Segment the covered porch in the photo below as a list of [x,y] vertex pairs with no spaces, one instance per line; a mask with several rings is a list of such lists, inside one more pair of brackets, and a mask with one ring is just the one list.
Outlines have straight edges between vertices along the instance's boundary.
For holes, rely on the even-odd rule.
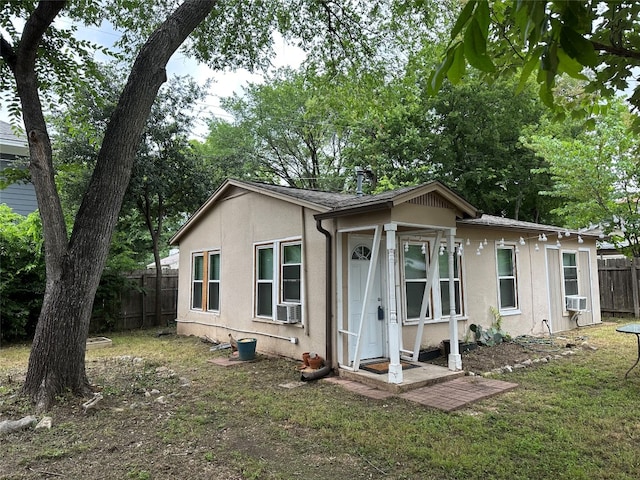
[[373,388],[394,393],[401,393],[451,380],[465,375],[463,370],[453,371],[446,367],[420,362],[411,365],[413,367],[409,369],[403,369],[403,381],[400,383],[391,383],[387,374],[380,374],[361,369],[355,370],[341,368],[339,372],[340,377],[358,382]]
[[[455,217],[446,225],[430,225],[399,221],[357,226],[343,226],[337,230],[337,355],[340,375],[382,389],[397,392],[413,389],[451,379],[463,375],[461,358],[457,342],[451,342],[451,351],[448,356],[448,368],[418,362],[423,334],[429,311],[433,312],[432,299],[432,286],[437,280],[438,265],[448,273],[448,305],[448,337],[458,339],[458,318],[456,312],[455,274],[457,265],[456,255],[462,255],[462,249],[455,245]],[[419,318],[406,325],[408,308],[404,288],[410,244],[412,248],[421,248],[424,261],[414,269],[425,273],[417,288],[422,288],[421,299],[413,303],[414,317],[419,308]],[[375,361],[388,362],[386,373],[374,373],[362,368]]]

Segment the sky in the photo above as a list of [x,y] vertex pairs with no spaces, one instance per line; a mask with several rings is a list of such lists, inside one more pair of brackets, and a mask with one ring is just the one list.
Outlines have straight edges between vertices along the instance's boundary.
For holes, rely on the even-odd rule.
[[[204,113],[196,122],[194,137],[203,140],[207,133],[209,119],[213,116],[226,120],[231,120],[231,116],[220,107],[220,98],[228,97],[235,93],[241,94],[243,87],[250,83],[259,83],[263,81],[263,75],[253,74],[243,69],[235,71],[217,72],[204,65],[184,56],[179,50],[172,57],[167,67],[168,76],[177,75],[191,75],[197,82],[202,84],[209,79],[213,80],[208,96],[202,105]],[[272,61],[275,68],[286,66],[297,68],[305,58],[304,52],[295,46],[289,45],[276,35],[274,39],[274,47],[277,55]],[[119,39],[120,35],[109,24],[104,24],[100,27],[79,27],[76,36],[84,40],[88,40],[97,44],[111,46]],[[4,106],[0,104],[0,121],[9,122],[9,116]],[[61,28],[68,27],[70,23],[67,19],[57,20],[56,25]]]

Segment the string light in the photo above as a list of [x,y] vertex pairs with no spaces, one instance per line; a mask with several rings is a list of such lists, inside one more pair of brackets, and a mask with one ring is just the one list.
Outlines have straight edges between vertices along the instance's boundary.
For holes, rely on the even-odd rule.
[[519,240],[520,245],[524,246],[525,245],[525,241],[523,237],[521,236]]
[[536,243],[534,249],[535,251],[539,251],[539,248],[538,243]]
[[583,237],[582,239],[581,235],[578,235],[578,240],[577,240],[579,244],[583,244],[584,242]]
[[409,246],[408,242],[405,242],[404,245],[404,251],[407,252],[408,252],[409,248]]

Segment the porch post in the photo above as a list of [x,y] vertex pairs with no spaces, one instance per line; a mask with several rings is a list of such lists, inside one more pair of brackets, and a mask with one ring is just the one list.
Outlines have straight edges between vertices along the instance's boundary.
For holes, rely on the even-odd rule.
[[459,352],[458,337],[458,329],[456,316],[455,287],[455,275],[454,266],[455,244],[454,240],[455,232],[453,228],[449,230],[447,238],[448,267],[449,273],[449,296],[450,310],[449,315],[450,353],[448,359],[448,368],[453,371],[457,371],[462,369],[461,356]]
[[396,236],[397,224],[385,224],[388,265],[388,280],[387,284],[388,296],[388,331],[389,353],[390,359],[388,373],[388,383],[400,384],[403,380],[403,374],[400,362],[400,330],[397,317],[397,310],[395,288]]

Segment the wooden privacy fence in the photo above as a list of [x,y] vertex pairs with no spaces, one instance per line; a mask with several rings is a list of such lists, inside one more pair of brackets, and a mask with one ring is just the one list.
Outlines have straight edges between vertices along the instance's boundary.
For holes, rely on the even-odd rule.
[[600,258],[598,261],[598,269],[600,293],[601,314],[604,316],[629,316],[640,317],[640,300],[638,292],[638,265],[640,262],[634,262],[630,259],[626,258]]
[[135,283],[138,288],[130,288],[122,293],[120,299],[120,312],[108,321],[104,318],[98,317],[92,317],[90,329],[94,332],[109,330],[127,330],[146,327],[170,325],[175,319],[177,315],[178,281],[178,270],[163,270],[161,294],[161,319],[159,323],[156,318],[155,291],[156,274],[155,270],[144,270],[131,273],[126,276]]

